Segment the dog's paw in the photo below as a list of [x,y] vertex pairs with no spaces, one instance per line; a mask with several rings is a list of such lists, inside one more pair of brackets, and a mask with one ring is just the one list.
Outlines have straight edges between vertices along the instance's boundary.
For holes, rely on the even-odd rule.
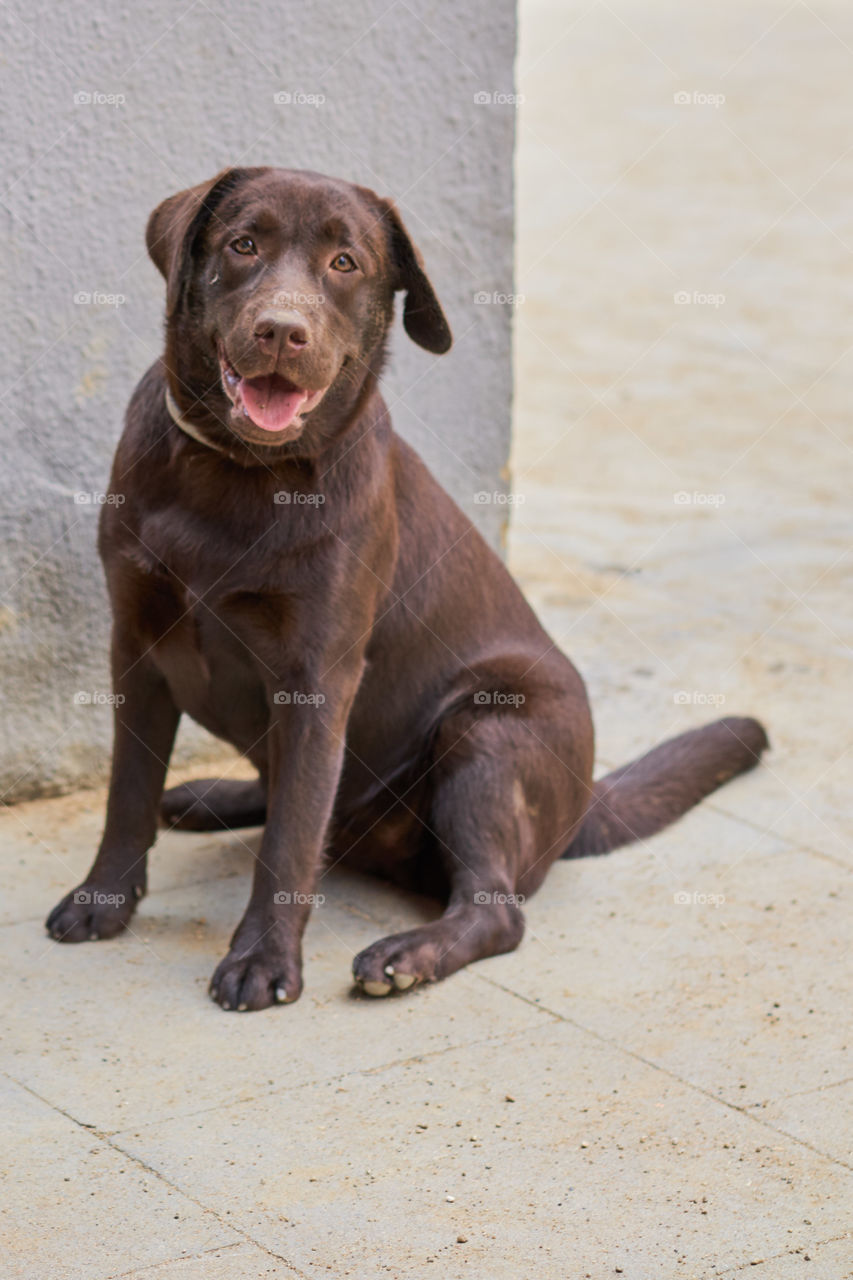
[[278,1004],[288,1004],[297,1000],[302,990],[302,979],[299,965],[276,952],[265,952],[261,947],[247,952],[237,946],[220,962],[212,978],[209,989],[210,996],[224,1010],[241,1012],[258,1010]]
[[107,939],[116,936],[126,928],[139,900],[143,896],[144,886],[109,886],[84,883],[64,897],[46,919],[46,928],[51,937],[60,942],[78,942]]
[[380,940],[361,952],[353,961],[353,977],[358,988],[374,998],[388,995],[395,991],[405,991],[424,982],[434,981],[437,975],[437,956],[433,943],[428,938],[414,939],[413,931],[407,934],[394,935]]

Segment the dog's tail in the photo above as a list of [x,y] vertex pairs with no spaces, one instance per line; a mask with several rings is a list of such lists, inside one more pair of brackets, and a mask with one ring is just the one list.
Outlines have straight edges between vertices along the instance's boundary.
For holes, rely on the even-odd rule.
[[606,853],[620,846],[649,837],[663,829],[731,778],[754,767],[769,742],[763,726],[753,718],[728,717],[665,741],[638,759],[620,768],[594,783],[591,802],[581,827],[563,856],[567,858]]

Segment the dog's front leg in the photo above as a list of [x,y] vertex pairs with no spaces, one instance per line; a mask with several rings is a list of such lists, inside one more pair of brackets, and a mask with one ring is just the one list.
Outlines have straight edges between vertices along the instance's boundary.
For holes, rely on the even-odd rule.
[[256,859],[251,897],[243,918],[231,940],[231,950],[216,969],[210,985],[210,995],[223,1009],[245,1011],[295,1001],[302,991],[301,939],[309,914],[342,764],[347,720],[361,672],[361,661],[342,674],[336,667],[333,679],[318,679],[306,674],[269,689],[270,705],[268,805],[266,827]]
[[112,658],[114,700],[114,741],[106,823],[98,853],[84,881],[62,899],[47,918],[46,928],[57,941],[72,942],[110,938],[124,930],[146,888],[147,853],[156,838],[158,806],[180,715],[164,678],[135,636],[127,637],[116,624],[113,635]]

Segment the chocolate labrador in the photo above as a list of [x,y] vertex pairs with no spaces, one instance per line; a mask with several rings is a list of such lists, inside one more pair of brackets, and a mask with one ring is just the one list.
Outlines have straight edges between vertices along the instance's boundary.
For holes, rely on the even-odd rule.
[[[573,665],[546,634],[502,563],[408,445],[394,433],[379,387],[396,292],[404,293],[403,322],[409,337],[431,354],[445,353],[453,340],[441,306],[394,205],[364,188],[309,172],[238,167],[164,201],[149,218],[146,244],[167,289],[165,353],[143,376],[130,403],[109,486],[124,501],[103,506],[99,544],[112,603],[115,737],[107,815],[101,846],[86,880],[59,903],[46,922],[51,936],[66,943],[112,937],[125,928],[146,888],[146,857],[159,821],[196,831],[264,824],[248,907],[212,980],[209,994],[225,1010],[253,1010],[296,1000],[302,990],[301,939],[321,872],[340,859],[442,896],[447,909],[431,923],[376,941],[354,959],[354,981],[372,997],[441,979],[470,962],[518,947],[524,928],[520,903],[540,886],[554,859],[606,851],[657,832],[730,777],[754,766],[768,740],[755,719],[727,718],[669,741],[593,784],[593,730],[584,685]],[[201,780],[161,793],[181,713],[234,745],[258,770],[253,781]]]

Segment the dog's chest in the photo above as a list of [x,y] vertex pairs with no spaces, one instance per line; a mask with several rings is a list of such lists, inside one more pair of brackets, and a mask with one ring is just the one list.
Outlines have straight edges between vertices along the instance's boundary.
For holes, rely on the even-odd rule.
[[146,530],[141,539],[124,544],[122,557],[131,561],[136,571],[133,609],[136,633],[167,680],[177,706],[208,729],[231,740],[250,740],[263,730],[263,681],[258,659],[259,647],[241,621],[240,598],[245,599],[247,577],[240,579],[241,591],[228,590],[229,563],[221,560],[199,566],[188,550]]
[[146,574],[168,584],[185,609],[195,609],[202,600],[209,610],[233,592],[265,593],[277,587],[282,558],[276,555],[278,539],[274,520],[232,522],[225,519],[194,519],[185,511],[166,510],[143,515],[123,540],[123,550]]

